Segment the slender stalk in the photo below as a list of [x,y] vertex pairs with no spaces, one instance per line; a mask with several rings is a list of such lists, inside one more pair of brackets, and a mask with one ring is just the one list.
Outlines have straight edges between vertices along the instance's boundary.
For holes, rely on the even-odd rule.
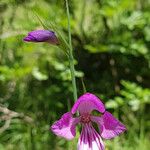
[[68,30],[69,44],[70,48],[69,49],[69,57],[70,69],[72,81],[73,93],[74,101],[78,100],[77,99],[77,93],[76,82],[75,75],[74,60],[73,53],[72,42],[71,35],[70,20],[70,16],[69,9],[68,0],[65,0],[66,2],[67,17],[68,23]]

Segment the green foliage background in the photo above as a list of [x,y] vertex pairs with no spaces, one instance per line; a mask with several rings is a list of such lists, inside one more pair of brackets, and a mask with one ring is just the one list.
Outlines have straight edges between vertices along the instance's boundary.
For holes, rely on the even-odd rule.
[[[128,130],[125,134],[109,141],[105,140],[106,146],[106,150],[149,150],[150,146],[149,140],[150,134],[150,77],[150,0],[70,0],[71,23],[74,53],[76,61],[75,63],[78,91],[78,95],[83,94],[82,78],[84,82],[87,90],[99,96],[105,102],[107,109],[122,121],[127,126]],[[66,56],[60,49],[45,43],[25,43],[22,39],[29,31],[42,28],[37,16],[48,26],[52,23],[62,32],[67,40],[67,20],[64,0],[0,0],[0,104],[12,110],[29,116],[33,119],[33,123],[28,123],[20,118],[12,118],[10,125],[4,132],[0,133],[0,150],[53,150],[75,150],[79,134],[78,132],[75,140],[69,142],[52,134],[49,130],[51,124],[61,116],[64,112],[68,111],[68,105],[73,105],[72,89],[70,77],[69,66]],[[6,123],[0,119],[0,128]]]

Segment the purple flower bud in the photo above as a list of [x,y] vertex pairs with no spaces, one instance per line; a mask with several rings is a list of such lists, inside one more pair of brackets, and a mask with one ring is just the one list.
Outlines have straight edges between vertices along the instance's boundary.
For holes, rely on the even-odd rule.
[[58,39],[53,31],[47,30],[34,30],[36,31],[32,31],[28,33],[28,34],[24,39],[24,41],[29,42],[48,42],[48,43],[56,45],[60,43],[59,42]]

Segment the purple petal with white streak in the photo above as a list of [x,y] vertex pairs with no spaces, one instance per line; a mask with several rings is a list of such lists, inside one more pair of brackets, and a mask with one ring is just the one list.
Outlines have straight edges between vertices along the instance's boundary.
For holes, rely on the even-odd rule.
[[94,94],[88,93],[83,94],[85,95],[80,96],[78,100],[77,100],[72,108],[71,113],[74,114],[75,114],[78,110],[80,114],[88,113],[89,114],[94,110],[96,110],[102,113],[105,112],[105,107],[101,100],[96,96]]
[[101,137],[106,138],[104,139],[109,139],[113,138],[117,136],[125,131],[126,131],[126,129],[125,125],[124,125],[119,121],[110,113],[107,110],[102,117],[100,117],[92,116],[91,119],[92,121],[97,123],[99,127]]
[[83,124],[82,132],[80,137],[78,141],[78,148],[76,149],[81,150],[104,150],[105,148],[105,147],[102,140],[100,136],[97,132],[93,127],[91,124],[85,124],[84,126]]
[[58,136],[66,138],[68,140],[69,140],[73,139],[76,134],[76,124],[79,122],[79,118],[72,118],[72,114],[69,112],[65,113],[61,118],[61,119],[54,123],[51,127],[52,132]]

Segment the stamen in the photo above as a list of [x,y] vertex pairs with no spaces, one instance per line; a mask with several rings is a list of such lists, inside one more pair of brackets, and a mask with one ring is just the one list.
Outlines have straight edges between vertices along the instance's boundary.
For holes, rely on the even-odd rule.
[[89,123],[91,121],[90,116],[90,114],[82,114],[81,117],[81,122],[84,123]]

